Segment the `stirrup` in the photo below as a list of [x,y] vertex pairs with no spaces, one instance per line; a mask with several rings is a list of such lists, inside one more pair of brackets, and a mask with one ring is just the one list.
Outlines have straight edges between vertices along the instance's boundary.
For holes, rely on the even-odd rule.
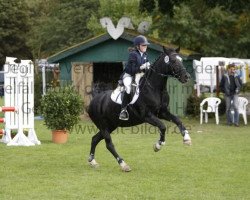
[[129,115],[126,109],[122,109],[121,114],[120,112],[119,119],[122,120],[128,120],[129,119]]

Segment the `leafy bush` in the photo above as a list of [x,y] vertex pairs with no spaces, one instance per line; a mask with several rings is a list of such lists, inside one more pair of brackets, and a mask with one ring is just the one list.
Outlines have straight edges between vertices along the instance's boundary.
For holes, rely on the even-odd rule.
[[42,90],[42,78],[40,74],[35,74],[34,79],[34,86],[35,90],[34,91],[34,110],[35,114],[40,114],[39,112],[40,104],[41,106]]
[[220,103],[218,111],[219,111],[219,115],[221,115],[225,114],[226,110],[226,103],[224,98],[218,97],[221,99],[221,103]]
[[187,115],[195,116],[199,116],[200,112],[200,105],[201,101],[205,98],[203,97],[198,97],[197,95],[193,94],[187,99]]
[[250,82],[246,82],[248,83],[243,84],[242,89],[242,91],[243,93],[250,92]]
[[[200,112],[200,103],[203,102],[201,101],[207,97],[204,95],[198,97],[194,94],[190,96],[187,101],[187,114],[193,116],[199,116]],[[221,100],[221,102],[219,106],[219,115],[221,115],[225,114],[226,108],[225,102],[224,98],[219,97]],[[207,104],[204,104],[203,108],[206,109],[207,109]],[[208,115],[210,118],[210,115],[213,116],[215,115],[213,113],[209,113]]]
[[58,88],[50,89],[47,93],[47,94],[42,97],[41,101],[41,105],[40,109],[43,116],[44,117],[45,125],[49,128],[53,130],[65,130],[70,131],[73,127],[73,126],[79,122],[80,118],[80,114],[82,113],[83,109],[83,102],[81,96],[71,87],[66,87],[62,88]]

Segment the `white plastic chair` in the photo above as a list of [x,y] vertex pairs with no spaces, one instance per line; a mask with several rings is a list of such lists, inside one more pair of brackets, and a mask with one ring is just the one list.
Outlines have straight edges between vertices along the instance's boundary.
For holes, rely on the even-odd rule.
[[[242,114],[245,125],[247,125],[247,115],[246,110],[248,102],[249,103],[247,99],[244,97],[238,97],[238,103],[239,115]],[[232,117],[234,117],[234,112],[235,111],[231,110]]]
[[[215,113],[216,124],[219,124],[219,114],[218,109],[220,102],[221,104],[221,99],[220,99],[216,97],[207,97],[209,98],[205,98],[200,104],[200,124],[204,123],[203,122],[203,112],[205,116],[205,121],[207,124],[208,120],[208,113]],[[207,104],[207,109],[203,109],[203,107],[206,102]]]

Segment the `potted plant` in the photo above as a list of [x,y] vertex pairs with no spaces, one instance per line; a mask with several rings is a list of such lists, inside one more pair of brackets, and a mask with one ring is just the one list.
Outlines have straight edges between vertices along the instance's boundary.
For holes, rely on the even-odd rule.
[[73,126],[77,124],[80,120],[80,116],[83,110],[83,102],[81,96],[75,91],[73,87],[67,87],[59,87],[51,89],[42,97],[41,102],[40,110],[42,115],[44,119],[45,124],[48,128],[52,130],[52,141],[55,143],[66,143],[68,136],[68,132],[72,130]]

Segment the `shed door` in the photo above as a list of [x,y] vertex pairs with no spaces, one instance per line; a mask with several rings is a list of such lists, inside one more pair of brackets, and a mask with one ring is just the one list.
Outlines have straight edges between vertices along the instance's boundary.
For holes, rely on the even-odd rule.
[[92,85],[93,79],[93,64],[91,63],[72,63],[72,68],[71,73],[73,85],[82,97],[84,101],[84,107],[86,108],[89,104],[92,97],[91,92]]

